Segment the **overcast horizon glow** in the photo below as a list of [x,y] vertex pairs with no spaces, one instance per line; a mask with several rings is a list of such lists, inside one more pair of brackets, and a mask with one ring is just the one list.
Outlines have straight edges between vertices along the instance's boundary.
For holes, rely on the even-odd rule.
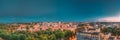
[[99,22],[120,22],[120,13],[118,13],[118,15],[111,16],[107,17],[99,18],[96,20]]

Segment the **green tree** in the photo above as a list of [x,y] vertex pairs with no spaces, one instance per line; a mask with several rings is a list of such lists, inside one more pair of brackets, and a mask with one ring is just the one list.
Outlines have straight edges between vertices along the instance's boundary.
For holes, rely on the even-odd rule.
[[35,40],[35,39],[31,37],[28,37],[24,40]]
[[65,37],[68,37],[72,35],[73,34],[72,31],[68,30],[67,30],[63,33],[65,33]]
[[56,36],[53,34],[49,36],[49,40],[57,40]]
[[65,35],[63,31],[59,30],[55,30],[57,31],[54,31],[54,33],[57,38],[57,39],[61,39],[64,38]]
[[49,40],[48,37],[48,35],[46,34],[41,34],[39,37],[40,40]]

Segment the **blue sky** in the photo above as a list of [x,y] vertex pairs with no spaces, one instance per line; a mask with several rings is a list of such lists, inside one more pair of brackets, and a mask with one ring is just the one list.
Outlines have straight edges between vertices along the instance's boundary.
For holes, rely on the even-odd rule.
[[102,0],[104,1],[100,0],[90,0],[92,1],[88,0],[0,0],[0,22],[54,22],[58,21],[69,22],[77,22],[94,21],[100,18],[105,17],[117,15],[120,10],[120,1],[116,0]]

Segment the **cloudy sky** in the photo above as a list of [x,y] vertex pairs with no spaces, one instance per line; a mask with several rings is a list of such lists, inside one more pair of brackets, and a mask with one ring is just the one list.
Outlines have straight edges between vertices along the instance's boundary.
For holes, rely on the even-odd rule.
[[112,16],[110,16],[101,18],[97,18],[99,19],[95,21],[102,22],[120,22],[120,14]]
[[120,17],[119,13],[120,15],[120,1],[118,0],[0,0],[0,20],[1,24],[3,22],[55,22],[59,21],[66,22],[85,22],[89,21],[87,22],[92,21],[112,21],[116,20],[114,21],[120,21],[116,18],[120,18],[119,15]]

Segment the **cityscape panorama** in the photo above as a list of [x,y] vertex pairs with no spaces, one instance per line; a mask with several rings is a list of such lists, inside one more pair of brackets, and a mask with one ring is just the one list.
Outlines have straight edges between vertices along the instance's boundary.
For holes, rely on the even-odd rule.
[[120,40],[120,0],[0,0],[0,40]]

